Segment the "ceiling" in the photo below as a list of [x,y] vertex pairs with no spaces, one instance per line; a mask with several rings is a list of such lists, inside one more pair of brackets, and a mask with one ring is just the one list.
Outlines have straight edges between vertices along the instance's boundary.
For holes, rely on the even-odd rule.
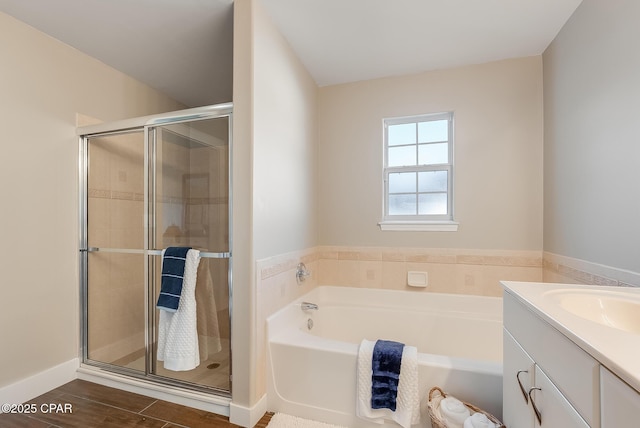
[[0,10],[73,47],[165,93],[189,107],[206,105],[230,101],[232,96],[233,14],[233,0],[0,0]]
[[[538,55],[543,52],[582,0],[261,0],[273,20],[318,84],[322,86],[425,71],[524,56]],[[233,0],[0,0],[0,10],[161,91],[190,107],[230,101],[232,97]]]
[[263,0],[273,19],[294,50],[320,86],[482,63],[503,59],[540,55],[555,37],[582,0]]

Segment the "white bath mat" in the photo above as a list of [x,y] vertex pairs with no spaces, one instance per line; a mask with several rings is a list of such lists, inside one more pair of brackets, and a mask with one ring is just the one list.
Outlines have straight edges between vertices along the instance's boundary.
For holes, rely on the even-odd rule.
[[347,428],[339,426],[305,419],[281,413],[276,413],[271,419],[266,428]]

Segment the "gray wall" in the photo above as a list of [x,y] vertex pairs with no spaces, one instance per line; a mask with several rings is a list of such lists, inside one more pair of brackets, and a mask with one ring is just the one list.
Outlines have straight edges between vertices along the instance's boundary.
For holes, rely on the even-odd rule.
[[638,47],[640,36],[640,2],[633,0],[584,0],[543,56],[544,70],[544,250],[549,252],[640,273],[640,58]]
[[255,1],[252,26],[254,34],[252,49],[253,59],[252,97],[253,101],[253,166],[253,241],[256,260],[276,255],[317,246],[316,171],[317,133],[316,126],[317,85],[273,23],[260,2]]

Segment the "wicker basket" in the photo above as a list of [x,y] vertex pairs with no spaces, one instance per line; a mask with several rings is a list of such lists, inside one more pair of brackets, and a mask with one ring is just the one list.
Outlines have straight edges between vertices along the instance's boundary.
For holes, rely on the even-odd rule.
[[[428,398],[428,411],[433,428],[447,428],[445,422],[441,416],[439,411],[440,401],[447,396],[437,385],[430,390]],[[507,428],[496,417],[488,413],[477,407],[465,402],[462,403],[469,409],[471,414],[478,412],[483,413],[491,421],[497,424],[501,428]]]

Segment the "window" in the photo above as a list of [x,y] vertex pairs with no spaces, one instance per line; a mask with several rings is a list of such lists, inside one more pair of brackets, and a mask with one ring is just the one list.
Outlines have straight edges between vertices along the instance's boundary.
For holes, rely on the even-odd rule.
[[457,224],[453,220],[453,112],[384,119],[384,214],[380,227],[384,230],[440,230],[453,231],[457,230]]

